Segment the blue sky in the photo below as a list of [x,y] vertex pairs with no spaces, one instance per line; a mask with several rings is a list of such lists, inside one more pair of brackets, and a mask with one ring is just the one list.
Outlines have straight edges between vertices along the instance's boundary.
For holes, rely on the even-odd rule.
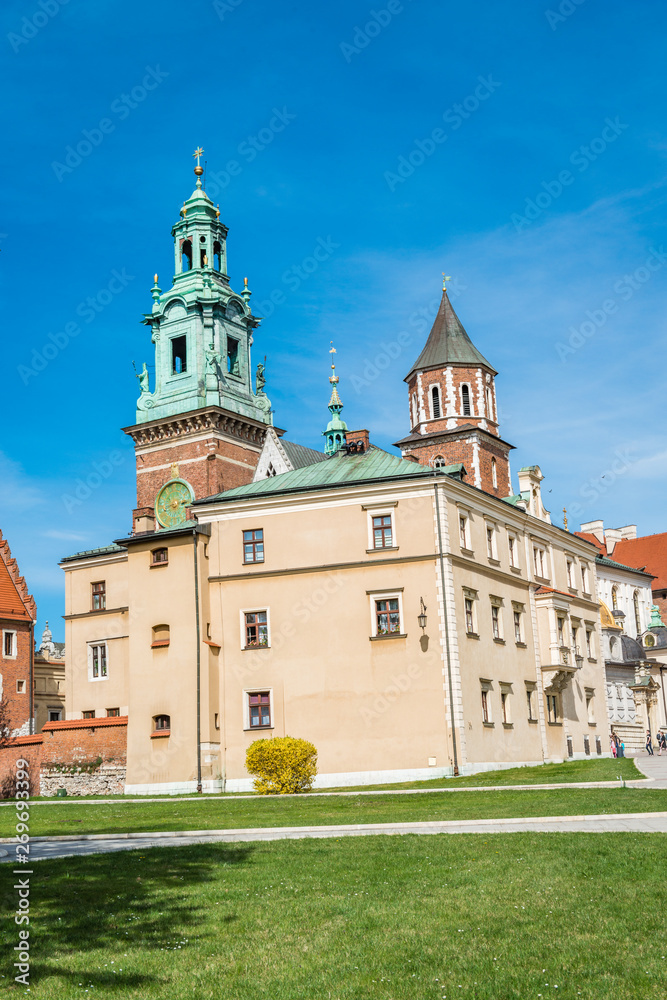
[[[405,375],[420,351],[438,305],[441,271],[451,274],[454,305],[476,345],[497,369],[502,435],[516,446],[511,467],[539,463],[546,476],[546,502],[559,524],[563,505],[573,512],[569,525],[601,516],[611,526],[637,522],[641,534],[664,530],[665,461],[663,363],[667,269],[663,43],[667,10],[658,0],[559,2],[485,0],[457,5],[416,0],[271,3],[267,0],[143,0],[67,0],[4,0],[0,35],[5,144],[0,241],[4,368],[0,449],[0,525],[38,602],[39,630],[47,617],[58,640],[64,637],[61,556],[127,534],[134,500],[133,451],[121,427],[133,423],[137,386],[131,362],[152,361],[149,337],[140,317],[150,309],[152,275],[166,288],[174,265],[170,229],[193,186],[191,150],[204,146],[208,188],[229,228],[228,259],[233,288],[248,275],[256,313],[266,316],[255,342],[255,361],[267,354],[268,387],[277,424],[302,443],[320,448],[327,415],[329,340],[335,343],[348,425],[369,428],[374,442],[387,447],[409,430]],[[330,247],[329,258],[301,282],[292,276],[321,239]],[[96,473],[100,483],[82,502],[71,504],[78,483]],[[271,309],[270,294],[282,290],[286,301]],[[86,140],[80,161],[66,153]]]

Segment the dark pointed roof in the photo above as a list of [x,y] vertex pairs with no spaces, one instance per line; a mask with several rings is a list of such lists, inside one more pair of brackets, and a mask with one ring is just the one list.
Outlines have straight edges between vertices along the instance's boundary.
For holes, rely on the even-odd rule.
[[443,295],[437,315],[424,349],[406,377],[407,382],[414,372],[453,364],[474,366],[483,365],[496,375],[497,373],[489,363],[474,346],[454,310],[446,292],[443,288]]

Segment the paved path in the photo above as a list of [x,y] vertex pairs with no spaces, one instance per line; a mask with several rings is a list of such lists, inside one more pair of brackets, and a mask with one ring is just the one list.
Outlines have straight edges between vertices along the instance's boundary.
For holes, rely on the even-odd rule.
[[[637,768],[649,778],[653,780],[650,787],[661,788],[667,788],[667,753],[663,752],[661,757],[655,749],[653,757],[644,752],[644,753],[633,755],[634,762]],[[634,782],[626,782],[629,786]]]
[[[314,838],[335,838],[357,836],[418,834],[422,835],[475,833],[479,834],[529,832],[583,832],[594,833],[617,832],[667,833],[667,812],[629,814],[552,817],[517,819],[489,819],[466,821],[445,821],[261,828],[253,828],[229,830],[118,834],[33,838],[31,842],[30,862],[51,858],[142,849],[158,846],[183,846],[195,844],[226,843]],[[14,852],[10,849],[9,855],[1,861],[14,862]]]

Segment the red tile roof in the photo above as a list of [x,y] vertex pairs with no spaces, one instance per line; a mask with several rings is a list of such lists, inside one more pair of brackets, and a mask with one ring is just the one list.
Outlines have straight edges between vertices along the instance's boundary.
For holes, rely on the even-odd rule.
[[626,565],[645,570],[656,578],[652,583],[652,591],[667,589],[667,532],[642,537],[635,539],[625,539],[616,543],[612,555],[613,559]]
[[42,728],[43,732],[67,730],[68,729],[75,729],[96,728],[110,726],[127,726],[128,722],[128,716],[112,716],[110,717],[102,717],[90,719],[78,719],[46,723]]
[[34,599],[28,592],[24,578],[20,576],[16,560],[13,558],[8,544],[0,531],[0,617],[15,620],[34,621],[36,617],[36,608]]
[[601,555],[607,556],[606,545],[599,540],[594,534],[586,532],[574,532],[575,535],[595,545]]
[[39,734],[32,735],[10,738],[5,746],[12,747],[19,746],[38,745],[43,743],[43,736]]

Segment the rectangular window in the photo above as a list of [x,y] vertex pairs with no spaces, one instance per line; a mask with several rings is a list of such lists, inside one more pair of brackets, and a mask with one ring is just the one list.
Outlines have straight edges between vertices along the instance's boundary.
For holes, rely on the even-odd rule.
[[559,617],[557,619],[557,624],[558,642],[561,647],[565,645],[564,630],[564,619]]
[[105,581],[100,581],[91,584],[92,595],[92,610],[102,610],[106,609],[106,586]]
[[575,656],[580,656],[580,650],[578,644],[579,629],[578,626],[572,625],[571,628],[572,640],[572,644],[574,651]]
[[516,538],[511,535],[508,536],[509,556],[509,563],[510,567],[516,568],[517,565],[516,560],[516,551],[517,547]]
[[588,658],[594,658],[593,645],[593,635],[592,631],[587,629],[586,632],[586,649]]
[[95,711],[93,710],[89,710],[87,711],[83,711],[82,715],[83,719],[93,719],[97,716],[95,716]]
[[392,523],[392,519],[391,515],[382,515],[378,516],[373,516],[372,520],[373,530],[373,547],[376,549],[387,548],[391,548],[393,544]]
[[107,677],[107,657],[106,644],[91,645],[92,671],[92,678],[103,678]]
[[61,721],[62,717],[62,710],[59,709],[55,710],[49,710],[48,715],[48,722],[54,722]]
[[16,680],[16,691],[21,694],[26,693],[26,680]]
[[162,547],[151,551],[151,565],[155,566],[158,565],[164,565],[168,563],[168,550],[166,547]]
[[465,515],[460,515],[459,520],[460,542],[461,549],[469,549],[468,528],[468,519]]
[[566,564],[567,572],[567,577],[568,587],[574,588],[574,568],[572,560],[568,559]]
[[487,544],[487,554],[489,559],[495,559],[495,531],[493,527],[487,526],[486,530]]
[[267,611],[246,612],[244,616],[245,620],[245,642],[246,648],[260,647],[264,647],[268,646],[268,628]]
[[264,550],[263,529],[256,529],[252,530],[243,530],[243,541],[244,563],[247,564],[264,562]]
[[590,689],[586,689],[586,705],[587,719],[589,724],[595,724],[594,709],[594,690]]
[[239,341],[228,336],[227,345],[227,369],[228,373],[238,376],[239,374]]
[[248,694],[249,722],[249,728],[266,728],[271,727],[270,692],[260,692]]
[[120,717],[120,708],[106,708],[106,717]]
[[468,633],[475,633],[474,622],[474,614],[473,599],[465,598],[465,609],[466,631]]
[[523,641],[522,638],[522,631],[521,612],[517,610],[514,610],[513,615],[514,630],[515,638],[515,642],[519,643]]
[[494,639],[500,639],[501,637],[500,622],[499,618],[500,612],[500,608],[494,605],[491,610],[492,612],[492,630]]
[[588,572],[586,564],[581,564],[582,589],[584,593],[588,593]]
[[401,629],[400,622],[399,602],[398,598],[376,599],[375,602],[376,635],[382,635],[396,633],[400,633]]
[[17,633],[14,631],[5,631],[3,641],[3,654],[5,658],[15,658],[17,655]]
[[558,707],[558,700],[557,695],[547,695],[547,699],[548,721],[551,723],[557,723],[559,718]]
[[488,696],[488,690],[483,689],[481,693],[482,713],[483,723],[490,723],[489,701]]
[[527,707],[527,715],[528,721],[536,721],[533,713],[533,709],[534,689],[528,687],[526,691]]
[[508,725],[510,724],[509,706],[509,692],[505,691],[501,691],[501,704],[503,724]]
[[547,579],[546,570],[546,551],[542,548],[538,546],[533,547],[534,561],[534,565],[535,575],[543,579]]
[[181,374],[187,371],[187,336],[174,337],[171,342],[172,352],[172,374]]

